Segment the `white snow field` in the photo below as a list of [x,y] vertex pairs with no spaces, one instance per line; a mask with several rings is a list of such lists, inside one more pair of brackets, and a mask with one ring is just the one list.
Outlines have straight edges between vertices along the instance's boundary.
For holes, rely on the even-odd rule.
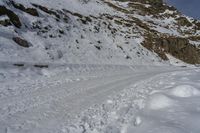
[[28,66],[22,69],[16,69],[8,64],[2,66],[0,84],[1,82],[0,95],[0,132],[3,133],[134,133],[198,133],[200,130],[200,77],[200,70],[193,68],[187,68],[163,66],[144,66],[88,65],[65,65],[39,69]]

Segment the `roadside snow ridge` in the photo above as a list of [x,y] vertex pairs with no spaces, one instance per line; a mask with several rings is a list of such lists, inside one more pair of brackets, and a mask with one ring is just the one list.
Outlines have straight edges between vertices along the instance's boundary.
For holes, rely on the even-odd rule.
[[176,86],[176,87],[172,89],[170,93],[175,96],[180,97],[184,97],[199,96],[200,95],[200,91],[196,88],[190,85],[178,85],[180,86]]
[[149,109],[156,110],[166,108],[171,106],[174,105],[174,101],[167,97],[167,96],[160,94],[153,94],[150,98],[149,102],[148,102],[147,106]]

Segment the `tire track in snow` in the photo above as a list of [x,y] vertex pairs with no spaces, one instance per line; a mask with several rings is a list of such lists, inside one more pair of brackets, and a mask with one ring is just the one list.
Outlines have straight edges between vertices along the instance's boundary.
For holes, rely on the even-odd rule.
[[[72,117],[84,110],[93,105],[100,103],[105,100],[108,96],[113,94],[122,90],[128,86],[138,81],[146,79],[158,74],[163,73],[168,71],[159,70],[159,71],[146,72],[139,74],[135,74],[133,71],[128,74],[116,75],[112,76],[96,78],[91,80],[85,81],[81,81],[74,83],[67,84],[63,84],[50,88],[42,89],[39,91],[24,96],[14,97],[11,101],[7,101],[7,103],[10,103],[11,107],[8,108],[8,113],[3,115],[4,119],[0,122],[2,126],[5,125],[12,125],[23,126],[24,128],[29,127],[27,131],[39,131],[46,130],[50,127],[54,127],[48,131],[50,131],[57,127],[54,125],[59,125],[61,121],[65,121],[70,117]],[[0,104],[6,107],[10,105],[5,103],[6,101],[1,101]],[[72,93],[68,92],[72,90]],[[80,91],[81,87],[83,89]],[[21,109],[18,108],[21,106]],[[28,124],[32,123],[32,125]]]

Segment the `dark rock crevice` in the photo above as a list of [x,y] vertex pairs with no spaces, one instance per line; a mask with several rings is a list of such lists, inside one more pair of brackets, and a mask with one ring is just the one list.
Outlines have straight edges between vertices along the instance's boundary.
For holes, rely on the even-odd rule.
[[33,6],[39,9],[48,14],[53,15],[57,18],[60,19],[60,15],[55,11],[51,10],[46,7],[40,5],[34,4],[32,4]]
[[15,3],[14,1],[10,1],[10,2],[13,6],[14,7],[17,9],[18,9],[29,14],[33,16],[37,16],[38,18],[39,14],[35,8],[27,8],[22,5],[23,4]]

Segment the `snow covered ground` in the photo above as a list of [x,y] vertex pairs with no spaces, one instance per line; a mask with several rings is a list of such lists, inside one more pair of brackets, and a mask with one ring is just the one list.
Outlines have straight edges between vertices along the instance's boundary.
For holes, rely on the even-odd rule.
[[79,121],[75,124],[70,125],[63,131],[74,132],[78,132],[101,133],[168,133],[198,133],[200,129],[199,127],[200,117],[200,102],[199,104],[200,96],[200,86],[199,82],[200,70],[196,69],[197,70],[175,71],[167,73],[163,73],[139,82],[130,86],[122,91],[118,95],[112,96],[99,106],[91,108],[86,111],[79,117]]
[[[126,66],[104,65],[73,65],[67,65],[59,67],[44,68],[40,70],[36,70],[29,73],[27,69],[34,69],[28,67],[24,70],[17,71],[8,67],[10,73],[2,73],[0,95],[0,131],[3,133],[88,133],[130,133],[134,132],[139,133],[149,132],[156,133],[174,133],[192,132],[196,133],[199,131],[200,113],[200,86],[199,81],[200,69],[163,66],[152,67],[150,66]],[[25,75],[19,75],[19,79],[15,77],[18,72]],[[34,71],[38,75],[33,75]],[[27,78],[22,77],[27,75]]]

